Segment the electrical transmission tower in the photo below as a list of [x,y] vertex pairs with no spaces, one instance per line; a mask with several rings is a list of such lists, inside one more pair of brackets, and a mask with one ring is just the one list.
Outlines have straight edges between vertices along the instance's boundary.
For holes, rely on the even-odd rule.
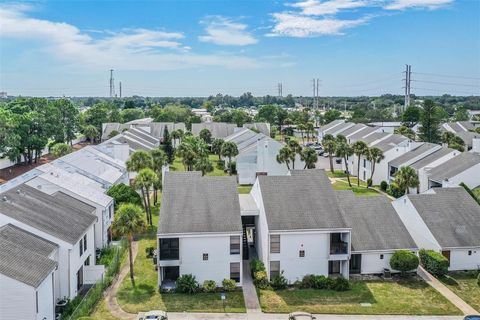
[[319,84],[320,82],[318,78],[316,79],[312,79],[313,87],[313,109],[318,109],[319,107]]
[[119,85],[119,98],[122,98],[122,83],[120,80]]
[[113,71],[115,70],[111,69],[110,72],[110,96],[112,99],[115,95],[114,82]]
[[404,112],[406,109],[410,104],[410,93],[411,75],[411,65],[406,64],[405,77],[405,93]]
[[282,83],[278,83],[278,97],[281,97],[279,98],[283,97],[283,87]]

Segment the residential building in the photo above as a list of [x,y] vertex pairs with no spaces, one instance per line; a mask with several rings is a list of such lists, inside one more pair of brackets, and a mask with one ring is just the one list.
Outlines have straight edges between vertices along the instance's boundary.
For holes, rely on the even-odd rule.
[[242,283],[242,226],[236,179],[232,177],[224,177],[202,176],[200,172],[166,172],[163,190],[161,209],[161,215],[158,226],[158,286],[170,287],[180,275],[193,274],[201,284],[206,280],[214,280],[219,287],[224,279],[234,279],[240,287]]
[[[308,274],[313,274],[329,276],[340,275],[349,278],[349,262],[351,251],[351,229],[344,220],[336,195],[327,176],[323,170],[296,170],[291,172],[291,176],[259,176],[250,193],[258,207],[258,215],[254,216],[255,224],[255,244],[259,259],[265,264],[269,279],[283,272],[286,279],[291,283],[301,279]],[[243,215],[242,220],[246,221],[247,217]]]
[[461,187],[454,188],[434,188],[422,194],[408,194],[396,200],[392,203],[399,216],[419,248],[430,249],[442,253],[449,261],[449,270],[476,270],[480,268],[480,222],[480,205]]
[[445,132],[450,132],[454,134],[462,139],[465,145],[466,150],[473,150],[480,153],[480,148],[472,148],[480,143],[480,134],[473,131],[475,127],[473,123],[468,121],[458,121],[456,122],[450,122],[442,124],[440,129]]
[[338,202],[342,210],[343,217],[347,225],[351,227],[351,255],[349,263],[350,270],[349,271],[350,275],[355,274],[382,274],[386,268],[394,273],[395,271],[390,264],[390,259],[396,250],[409,250],[416,253],[418,249],[414,241],[398,216],[389,199],[384,196],[356,196],[351,190],[335,191]]
[[92,284],[103,277],[104,267],[95,265],[94,227],[96,221],[95,208],[87,204],[60,192],[49,195],[27,185],[23,184],[0,194],[0,227],[9,224],[28,232],[57,245],[58,249],[54,259],[58,265],[57,276],[55,276],[54,300],[56,301],[65,297],[71,299],[75,298],[80,291],[84,288],[84,284]]
[[55,320],[55,283],[57,264],[55,257],[58,253],[58,245],[14,226],[10,224],[0,226],[0,320],[20,319],[29,320]]
[[394,159],[388,163],[389,183],[395,179],[395,175],[401,167],[409,166],[420,160],[425,158],[443,148],[440,145],[426,142],[428,143],[420,143],[417,147],[402,155]]
[[265,123],[255,122],[253,123],[245,123],[243,126],[243,128],[247,128],[259,133],[261,133],[268,137],[270,137],[271,130],[270,127],[270,123]]
[[238,129],[236,124],[232,123],[214,122],[205,122],[203,123],[192,123],[191,131],[194,136],[199,136],[200,132],[204,129],[208,129],[212,135],[212,139],[218,138],[223,139],[234,133]]

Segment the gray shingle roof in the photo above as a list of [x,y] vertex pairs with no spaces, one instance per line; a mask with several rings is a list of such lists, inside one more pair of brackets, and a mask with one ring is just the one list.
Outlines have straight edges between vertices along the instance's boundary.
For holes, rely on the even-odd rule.
[[432,169],[427,173],[429,180],[434,181],[440,183],[445,180],[453,177],[474,166],[480,163],[480,154],[473,153],[467,152],[463,152],[457,156]]
[[200,172],[168,172],[165,176],[158,229],[158,234],[193,233],[202,233],[229,232],[236,233],[242,230],[241,216],[236,179],[235,177],[222,177],[206,176],[202,177]]
[[236,124],[215,122],[211,122],[209,123],[193,123],[192,126],[191,131],[194,136],[198,136],[202,129],[208,129],[212,135],[212,138],[219,138],[223,139],[230,135],[234,133],[237,126]]
[[270,230],[330,229],[333,228],[346,228],[347,226],[342,217],[338,203],[330,182],[324,170],[293,170],[290,176],[260,176],[258,177],[267,219],[267,223]]
[[32,287],[37,288],[54,269],[57,263],[44,255],[50,248],[54,248],[51,243],[31,234],[10,225],[6,225],[0,229],[0,273],[8,277],[26,284]]
[[337,135],[342,135],[346,137],[347,136],[357,131],[366,127],[366,125],[362,124],[356,124],[348,128],[343,130],[343,131],[337,133]]
[[369,134],[379,129],[375,127],[366,126],[360,131],[348,137],[350,143],[352,143],[359,140]]
[[347,225],[352,228],[352,251],[396,250],[401,249],[417,249],[416,245],[406,228],[398,216],[389,199],[383,196],[355,196],[352,191],[348,190],[342,191],[335,191],[339,203],[343,213],[343,217]]
[[404,136],[396,134],[394,134],[389,137],[371,146],[371,147],[375,147],[378,148],[384,152],[386,152],[394,148],[400,144],[408,140],[410,140]]
[[480,207],[470,195],[460,186],[455,188],[434,188],[435,194],[428,194],[408,195],[408,197],[425,223],[432,233],[435,238],[442,248],[471,247],[476,247],[480,246]]
[[441,158],[454,151],[456,151],[447,147],[442,147],[442,148],[435,152],[418,161],[417,161],[410,165],[413,168],[417,170],[421,169],[435,161],[440,159]]
[[19,228],[11,224],[8,224],[0,227],[0,239],[6,240],[14,243],[18,245],[29,249],[29,250],[46,257],[50,255],[54,251],[58,248],[58,245],[54,243],[40,237],[34,234]]
[[389,162],[389,165],[394,167],[398,167],[405,164],[418,157],[422,157],[418,161],[426,157],[436,151],[441,149],[441,146],[436,144],[425,142],[427,143],[422,143],[421,145],[414,149],[409,151],[401,156],[396,158]]
[[460,137],[463,141],[467,147],[472,147],[473,141],[473,139],[480,139],[480,134],[474,132],[466,131],[462,131],[455,134]]
[[78,209],[83,212],[87,212],[90,213],[95,212],[96,208],[94,206],[90,205],[89,204],[71,196],[63,192],[59,191],[58,191],[51,195],[59,202],[62,203],[66,206],[73,206],[73,207]]
[[253,123],[246,123],[242,126],[245,128],[253,129],[257,130],[261,133],[267,136],[270,136],[270,127],[268,123],[260,123],[257,122]]
[[341,123],[338,125],[329,129],[323,130],[324,133],[332,133],[330,134],[336,133],[340,131],[340,132],[349,128],[353,127],[354,125],[353,123],[343,122],[345,123]]
[[363,141],[368,144],[370,144],[380,139],[384,139],[391,134],[388,133],[380,132],[375,132],[365,137],[358,139],[359,141]]
[[169,132],[171,135],[172,131],[180,129],[184,132],[186,131],[186,128],[184,123],[179,123],[159,122],[153,122],[149,124],[150,128],[150,134],[154,137],[162,141],[165,128],[166,126]]
[[322,132],[323,132],[330,129],[331,128],[345,122],[345,120],[338,119],[340,120],[335,120],[319,128],[319,131]]
[[78,205],[81,202],[71,197],[67,202],[63,199],[58,199],[33,188],[23,184],[0,195],[0,213],[19,221],[67,242],[74,245],[78,240],[97,219],[92,210],[85,211]]

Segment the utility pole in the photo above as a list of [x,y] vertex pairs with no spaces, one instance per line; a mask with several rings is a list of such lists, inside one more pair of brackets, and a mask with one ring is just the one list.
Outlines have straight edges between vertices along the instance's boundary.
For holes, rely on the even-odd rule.
[[282,83],[278,83],[277,88],[278,86],[278,97],[281,97],[279,98],[283,97],[283,87]]
[[316,80],[314,79],[312,79],[313,89],[312,105],[312,109],[316,109],[317,108],[316,103]]
[[405,77],[405,93],[404,112],[409,105],[410,105],[410,92],[411,74],[411,65],[406,64]]
[[316,82],[316,106],[318,110],[319,107],[319,80],[317,77]]
[[115,70],[111,69],[110,70],[110,96],[112,99],[115,95],[114,84],[113,71]]
[[120,80],[119,85],[119,97],[122,98],[122,83]]

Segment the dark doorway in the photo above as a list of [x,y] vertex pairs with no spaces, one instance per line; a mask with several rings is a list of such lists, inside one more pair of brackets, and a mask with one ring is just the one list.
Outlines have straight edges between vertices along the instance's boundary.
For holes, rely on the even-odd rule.
[[450,251],[442,251],[442,255],[448,259],[449,265],[450,267]]
[[164,267],[165,271],[164,272],[164,277],[163,281],[168,281],[166,280],[175,281],[178,279],[179,275],[179,266],[171,266],[169,267]]
[[329,261],[329,275],[331,275],[340,274],[341,269],[340,266],[340,261]]
[[352,254],[351,257],[349,264],[350,275],[351,274],[360,274],[361,272],[361,254]]
[[83,265],[77,272],[77,291],[79,291],[83,285]]

